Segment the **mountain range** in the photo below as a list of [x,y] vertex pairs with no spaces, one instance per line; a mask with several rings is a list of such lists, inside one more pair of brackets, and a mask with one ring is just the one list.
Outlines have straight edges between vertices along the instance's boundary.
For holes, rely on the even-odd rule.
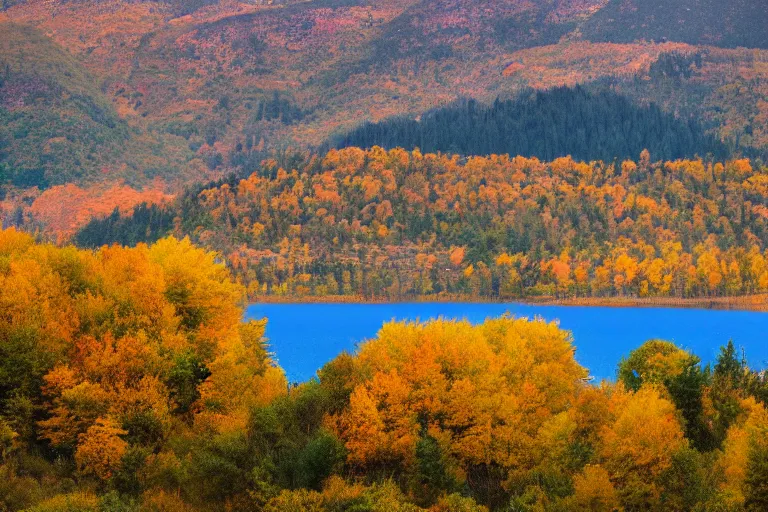
[[[765,156],[768,145],[768,11],[759,2],[695,0],[669,2],[630,0],[413,0],[215,1],[3,0],[0,23],[0,178],[3,182],[3,219],[56,227],[63,232],[87,217],[110,213],[114,207],[177,193],[188,185],[228,175],[251,173],[266,156],[289,147],[312,151],[344,138],[365,123],[400,118],[417,119],[429,112],[469,99],[490,105],[497,99],[514,101],[525,92],[577,85],[600,94],[608,90],[643,108],[652,104],[683,122],[694,121],[736,155]],[[89,210],[72,215],[59,205],[74,192],[88,198]]]

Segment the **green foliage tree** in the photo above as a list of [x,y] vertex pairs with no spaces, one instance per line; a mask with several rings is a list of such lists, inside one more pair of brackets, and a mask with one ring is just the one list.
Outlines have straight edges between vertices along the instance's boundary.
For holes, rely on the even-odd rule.
[[744,381],[745,371],[743,362],[737,355],[735,346],[730,339],[726,346],[722,347],[715,364],[712,379],[711,397],[715,414],[713,425],[713,429],[718,446],[725,438],[728,429],[743,410],[740,402],[741,394],[740,389]]
[[697,361],[691,360],[692,356],[672,343],[661,340],[651,340],[646,342],[639,348],[631,352],[628,358],[622,360],[619,364],[618,377],[629,390],[638,391],[643,384],[664,384],[667,380],[676,378],[688,367],[698,365]]

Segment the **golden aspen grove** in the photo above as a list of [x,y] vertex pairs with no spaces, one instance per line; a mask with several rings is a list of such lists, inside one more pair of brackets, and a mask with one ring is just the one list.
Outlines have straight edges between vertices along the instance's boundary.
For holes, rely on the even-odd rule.
[[426,323],[388,323],[353,354],[343,353],[319,370],[317,378],[290,388],[282,371],[272,360],[264,336],[264,321],[242,322],[244,291],[216,255],[172,237],[130,248],[114,246],[92,251],[39,243],[28,235],[8,228],[0,232],[0,503],[2,510],[57,511],[179,511],[226,510],[310,511],[655,510],[764,510],[768,500],[765,483],[768,476],[768,382],[763,374],[750,370],[731,344],[723,348],[714,366],[703,367],[696,356],[662,340],[649,341],[620,362],[616,382],[588,383],[588,371],[575,361],[572,334],[544,320],[503,317],[472,325],[465,321],[439,320]]
[[764,307],[762,295],[768,292],[768,167],[755,168],[749,159],[652,161],[649,151],[619,163],[580,162],[566,156],[546,163],[538,159],[506,156],[468,157],[377,148],[332,150],[324,156],[297,155],[284,165],[269,159],[253,174],[189,192],[167,207],[139,207],[132,215],[93,221],[80,232],[78,242],[94,246],[115,242],[130,243],[163,235],[190,236],[198,243],[222,251],[251,298],[322,299],[331,296],[393,300],[423,297],[463,297],[493,299],[530,298],[711,298],[755,296],[755,307]]

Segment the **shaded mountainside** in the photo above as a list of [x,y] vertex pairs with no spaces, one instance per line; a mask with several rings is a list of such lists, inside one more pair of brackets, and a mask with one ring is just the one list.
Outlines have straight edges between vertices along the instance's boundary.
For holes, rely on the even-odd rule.
[[726,155],[725,146],[713,137],[704,135],[703,129],[694,120],[684,121],[664,113],[656,106],[638,107],[623,97],[608,91],[594,93],[578,88],[557,88],[546,92],[526,93],[516,100],[498,101],[486,106],[467,99],[456,105],[431,111],[418,120],[401,118],[366,124],[343,137],[336,147],[356,146],[366,148],[381,146],[387,148],[402,147],[410,150],[417,147],[426,152],[449,152],[463,154],[506,154],[538,157],[547,160],[569,155],[577,159],[610,161],[630,158],[646,149],[659,158],[669,160],[711,153],[720,159]]
[[118,116],[109,100],[99,90],[95,80],[74,57],[33,28],[11,24],[3,24],[3,36],[0,40],[0,166],[5,166],[8,181],[21,186],[40,186],[71,181],[91,173],[98,172],[110,153],[114,153],[130,136],[127,126]]
[[746,0],[611,0],[584,24],[582,31],[586,38],[592,41],[625,43],[640,40],[660,40],[664,39],[695,44],[702,44],[726,47],[768,48],[768,6],[764,1]]

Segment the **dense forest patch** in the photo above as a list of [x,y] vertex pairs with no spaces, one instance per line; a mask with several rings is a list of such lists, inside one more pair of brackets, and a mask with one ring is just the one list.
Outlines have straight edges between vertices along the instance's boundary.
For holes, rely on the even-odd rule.
[[713,137],[707,135],[695,120],[682,120],[663,112],[656,105],[638,106],[617,94],[607,91],[592,93],[580,87],[525,93],[515,100],[499,101],[487,106],[470,99],[428,112],[418,119],[398,118],[367,124],[340,138],[335,147],[356,146],[366,148],[377,146],[388,148],[402,147],[410,150],[417,147],[426,153],[440,151],[467,155],[510,154],[549,160],[569,155],[576,159],[609,161],[632,158],[646,148],[659,158],[667,160],[712,154],[719,158],[726,154],[724,145]]
[[115,242],[129,244],[156,239],[170,233],[190,236],[199,243],[226,254],[231,267],[247,287],[251,297],[320,297],[342,295],[364,299],[398,300],[426,296],[489,298],[556,297],[723,297],[768,292],[768,169],[745,159],[720,162],[709,159],[656,161],[644,150],[635,161],[583,163],[564,156],[547,163],[536,158],[500,156],[468,157],[377,148],[330,150],[324,157],[289,153],[279,160],[268,160],[248,178],[232,178],[191,190],[164,206],[144,206],[92,222],[75,236],[78,243],[92,248]]

